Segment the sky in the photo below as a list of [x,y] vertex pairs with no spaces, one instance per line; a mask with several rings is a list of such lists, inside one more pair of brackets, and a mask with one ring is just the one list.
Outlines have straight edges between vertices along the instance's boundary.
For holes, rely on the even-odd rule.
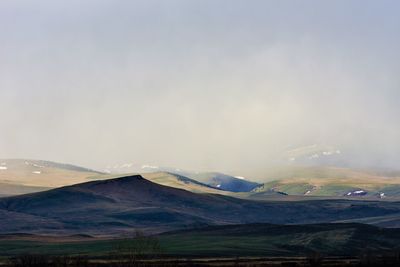
[[400,1],[339,0],[335,1],[193,0],[107,0],[56,0],[40,1],[2,0],[0,4],[0,158],[26,158],[51,160],[98,168],[109,164],[131,162],[203,170],[258,170],[276,164],[284,151],[298,147],[320,144],[337,147],[348,162],[356,166],[368,166],[400,169],[400,74]]

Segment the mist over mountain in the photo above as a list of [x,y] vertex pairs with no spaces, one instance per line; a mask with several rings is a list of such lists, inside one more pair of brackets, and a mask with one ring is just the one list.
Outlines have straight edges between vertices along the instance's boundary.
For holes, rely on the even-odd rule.
[[36,158],[66,162],[99,169],[113,162],[146,162],[159,166],[178,166],[189,170],[216,171],[244,176],[249,170],[262,171],[266,167],[276,165],[286,150],[325,143],[342,151],[340,163],[350,166],[398,169],[400,143],[399,108],[399,48],[400,41],[399,4],[394,1],[370,1],[366,4],[345,1],[323,2],[259,1],[249,4],[239,1],[173,1],[169,3],[162,1],[65,1],[1,1],[0,7],[0,40],[0,93],[1,105],[0,158]]

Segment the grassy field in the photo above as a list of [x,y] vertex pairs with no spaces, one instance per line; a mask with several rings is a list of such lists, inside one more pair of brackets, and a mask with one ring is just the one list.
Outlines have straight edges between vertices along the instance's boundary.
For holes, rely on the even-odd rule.
[[189,230],[167,233],[156,236],[127,239],[118,239],[104,240],[85,237],[78,241],[59,241],[40,236],[4,237],[0,240],[0,256],[5,257],[19,255],[28,253],[33,254],[64,255],[88,255],[92,257],[99,257],[116,253],[121,247],[132,248],[139,246],[146,247],[149,239],[157,243],[158,253],[166,256],[193,257],[240,257],[305,256],[316,251],[331,256],[350,256],[359,255],[363,250],[378,251],[389,251],[393,249],[400,249],[400,229],[383,229],[371,226],[350,223],[352,224],[290,225],[285,226],[262,224],[219,226],[215,226],[194,230]]
[[312,267],[323,266],[337,267],[341,266],[356,267],[383,267],[400,266],[400,229],[383,229],[371,226],[351,223],[352,224],[285,225],[256,224],[246,225],[214,226],[204,228],[172,232],[150,237],[139,234],[132,238],[106,240],[92,238],[85,236],[66,237],[62,238],[28,235],[12,235],[0,237],[0,265],[7,267],[27,266],[34,267],[55,267],[62,266],[97,267],[113,267],[150,266],[154,267],[191,266],[240,266],[244,267],[277,266],[308,266]]

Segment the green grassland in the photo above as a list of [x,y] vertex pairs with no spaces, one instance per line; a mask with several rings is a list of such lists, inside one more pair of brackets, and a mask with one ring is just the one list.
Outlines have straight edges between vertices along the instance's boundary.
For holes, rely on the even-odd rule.
[[[164,255],[186,257],[217,257],[256,256],[260,257],[275,256],[303,256],[315,251],[332,256],[344,256],[359,255],[363,250],[382,251],[400,248],[400,229],[384,229],[361,224],[348,223],[344,224],[289,225],[283,226],[279,225],[261,224],[218,226],[212,226],[204,228],[167,233],[152,237],[159,245],[160,250],[158,252]],[[27,253],[34,254],[61,255],[88,255],[94,257],[100,257],[110,255],[117,252],[121,245],[128,244],[135,246],[144,240],[140,238],[103,240],[93,239],[87,239],[83,241],[65,242],[46,241],[46,238],[35,240],[12,240],[3,238],[0,242],[0,256],[5,257],[19,255]]]

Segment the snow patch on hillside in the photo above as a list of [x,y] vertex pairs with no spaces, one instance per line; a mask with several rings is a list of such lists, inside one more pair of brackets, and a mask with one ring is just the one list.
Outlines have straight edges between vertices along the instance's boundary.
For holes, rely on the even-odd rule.
[[26,161],[25,160],[25,164],[29,166],[32,166],[38,168],[44,168],[44,166],[38,165],[38,164]]
[[142,167],[140,168],[145,169],[159,169],[159,167],[158,166],[146,165],[142,165]]
[[363,190],[357,190],[349,192],[345,195],[350,196],[362,196],[367,194],[367,192]]
[[133,164],[131,163],[124,163],[126,164],[122,164],[120,168],[129,168],[133,166]]

